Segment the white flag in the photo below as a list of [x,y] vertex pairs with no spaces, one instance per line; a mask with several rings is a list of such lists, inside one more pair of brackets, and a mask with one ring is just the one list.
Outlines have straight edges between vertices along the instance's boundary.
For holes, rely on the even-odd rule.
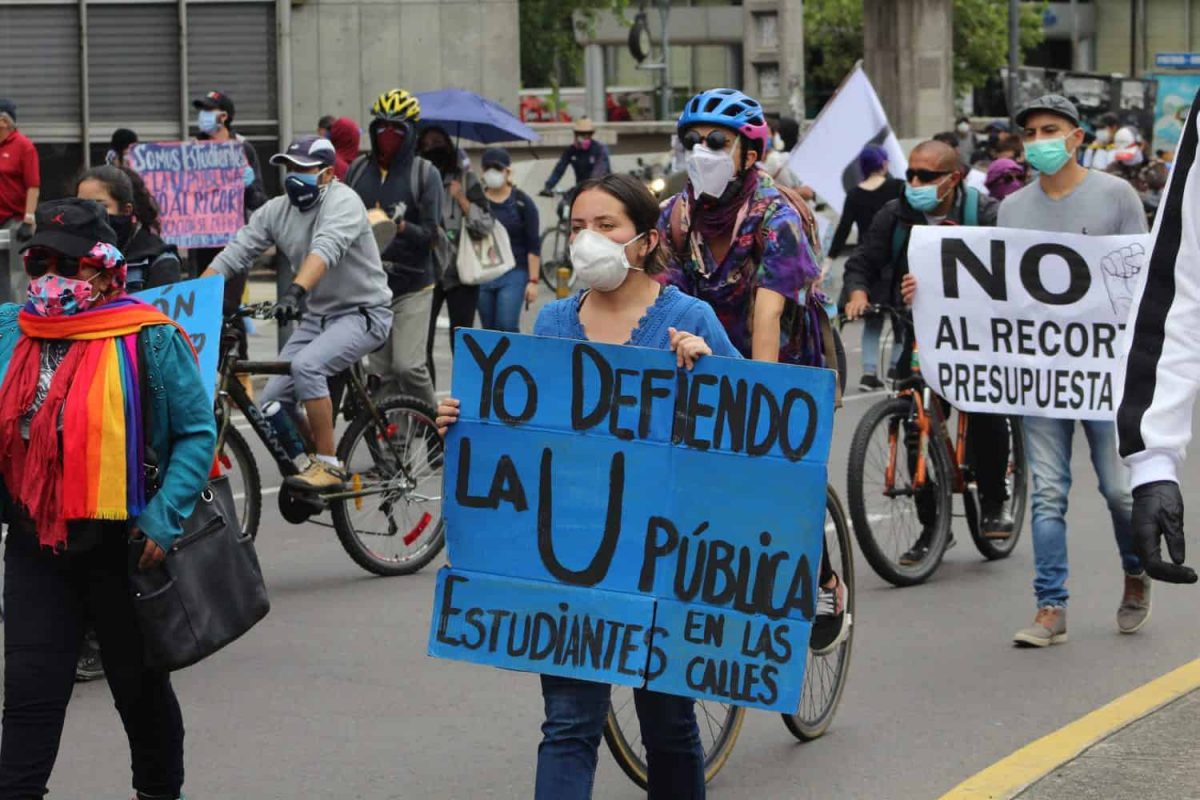
[[890,173],[902,178],[907,166],[907,158],[890,126],[885,112],[865,72],[858,65],[819,115],[805,137],[792,152],[789,163],[791,169],[805,184],[814,188],[821,198],[840,214],[848,191],[863,179],[856,164],[861,149],[868,144],[882,145],[888,152]]

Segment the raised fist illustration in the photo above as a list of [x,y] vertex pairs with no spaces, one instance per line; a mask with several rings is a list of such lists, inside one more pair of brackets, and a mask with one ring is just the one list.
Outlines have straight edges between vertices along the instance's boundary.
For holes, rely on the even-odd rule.
[[1113,310],[1122,322],[1127,318],[1133,301],[1138,279],[1145,265],[1146,255],[1143,245],[1135,243],[1110,252],[1103,258],[1101,264],[1105,285]]

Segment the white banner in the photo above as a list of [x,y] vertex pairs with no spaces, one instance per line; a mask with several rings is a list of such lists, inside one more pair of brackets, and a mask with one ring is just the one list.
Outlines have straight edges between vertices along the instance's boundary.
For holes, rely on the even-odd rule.
[[913,312],[922,375],[936,393],[963,410],[1087,420],[1113,420],[1118,399],[1122,332],[1151,251],[1150,235],[1096,236],[986,227],[916,226],[908,248],[909,269],[919,281]]
[[868,144],[882,145],[888,152],[890,173],[903,178],[907,163],[907,157],[890,126],[885,112],[865,72],[858,66],[846,79],[838,91],[822,110],[802,141],[793,149],[789,163],[791,170],[803,183],[812,187],[840,216],[847,193],[863,179],[856,164],[863,147]]

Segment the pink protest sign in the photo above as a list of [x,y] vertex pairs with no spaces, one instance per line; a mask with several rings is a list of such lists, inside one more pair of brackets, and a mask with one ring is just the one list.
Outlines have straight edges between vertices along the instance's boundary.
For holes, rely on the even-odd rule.
[[170,243],[187,248],[224,246],[244,223],[243,176],[247,165],[241,142],[188,141],[138,144],[131,149],[130,166],[141,176],[160,208],[163,238]]

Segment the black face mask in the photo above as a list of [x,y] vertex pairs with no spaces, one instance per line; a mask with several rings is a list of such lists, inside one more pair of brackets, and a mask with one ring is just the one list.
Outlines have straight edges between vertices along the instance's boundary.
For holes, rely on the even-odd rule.
[[285,190],[291,203],[302,212],[307,211],[314,207],[320,199],[323,193],[323,187],[319,186],[315,180],[310,183],[308,179],[316,179],[317,175],[308,175],[293,173],[287,176],[284,182]]
[[423,155],[427,160],[432,162],[443,174],[454,171],[456,167],[456,153],[452,148],[440,147],[435,147],[427,150]]
[[121,215],[109,215],[108,220],[109,224],[117,235],[117,245],[119,249],[123,249],[127,245],[133,229],[133,219],[132,215],[125,214]]

